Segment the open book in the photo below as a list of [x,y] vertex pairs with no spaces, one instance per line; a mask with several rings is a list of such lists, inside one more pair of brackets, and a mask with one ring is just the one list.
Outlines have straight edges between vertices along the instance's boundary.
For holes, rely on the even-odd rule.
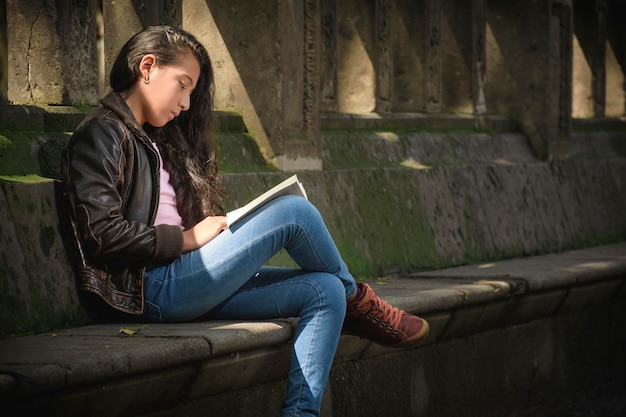
[[227,223],[229,227],[249,214],[275,198],[287,195],[297,195],[308,199],[305,189],[297,177],[297,175],[292,176],[264,193],[247,204],[226,214],[227,219]]

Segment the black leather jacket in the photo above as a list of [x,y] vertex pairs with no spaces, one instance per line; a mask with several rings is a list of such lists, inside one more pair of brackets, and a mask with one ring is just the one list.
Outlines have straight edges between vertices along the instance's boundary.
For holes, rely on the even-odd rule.
[[89,116],[77,127],[62,157],[62,177],[76,244],[76,254],[74,264],[78,289],[99,296],[94,298],[99,302],[103,301],[117,311],[134,315],[142,314],[144,310],[143,281],[145,268],[151,264],[171,262],[182,254],[182,232],[178,226],[163,225],[153,226],[159,199],[159,161],[158,156],[143,128],[139,126],[120,94],[111,93],[101,101],[102,106]]

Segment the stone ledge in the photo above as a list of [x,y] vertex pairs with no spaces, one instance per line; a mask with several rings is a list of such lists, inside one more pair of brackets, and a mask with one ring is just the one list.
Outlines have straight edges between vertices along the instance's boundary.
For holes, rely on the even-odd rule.
[[[107,411],[108,415],[126,415],[153,410],[282,379],[286,374],[289,344],[295,322],[286,319],[260,322],[219,322],[151,325],[147,327],[115,324],[85,326],[51,333],[0,340],[0,397],[9,411],[46,411],[53,415],[96,415],[104,400],[124,390],[125,396],[115,398],[116,405]],[[552,316],[562,315],[626,298],[626,242],[554,254],[459,267],[376,280],[371,282],[377,293],[395,305],[428,318],[433,331],[424,345],[432,345],[482,332]],[[343,336],[336,357],[336,364],[382,356],[397,352],[355,337]],[[119,334],[120,327],[138,330],[136,335]]]
[[461,114],[434,114],[413,112],[409,113],[373,113],[355,114],[326,112],[321,114],[321,124],[322,130],[341,130],[345,131],[366,130],[421,130],[436,131],[440,130],[451,131],[486,131],[509,132],[519,132],[519,127],[514,120],[506,116],[490,115],[479,117]]
[[[60,158],[72,132],[88,113],[92,112],[94,107],[50,106],[33,106],[0,104],[0,175],[10,176],[39,175],[45,177],[58,179],[60,175]],[[220,167],[223,172],[267,171],[271,169],[261,155],[256,144],[248,132],[241,115],[233,111],[216,111],[214,115],[215,119],[215,135],[220,151]],[[233,156],[225,159],[224,154]]]
[[[52,132],[65,132],[72,131],[82,120],[85,116],[93,111],[97,107],[86,106],[40,105],[24,105],[0,104],[0,131],[39,132],[43,131]],[[242,116],[237,111],[219,110],[214,113],[217,127],[221,132],[247,132]]]

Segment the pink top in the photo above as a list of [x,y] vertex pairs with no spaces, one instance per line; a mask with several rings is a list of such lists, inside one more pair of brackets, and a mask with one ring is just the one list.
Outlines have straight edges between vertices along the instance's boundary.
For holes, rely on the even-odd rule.
[[156,150],[159,156],[160,166],[160,194],[158,207],[154,225],[166,224],[169,225],[177,225],[183,230],[182,219],[177,209],[176,200],[176,193],[169,181],[170,177],[169,173],[164,168],[163,161],[159,150],[156,144],[154,142],[153,146]]

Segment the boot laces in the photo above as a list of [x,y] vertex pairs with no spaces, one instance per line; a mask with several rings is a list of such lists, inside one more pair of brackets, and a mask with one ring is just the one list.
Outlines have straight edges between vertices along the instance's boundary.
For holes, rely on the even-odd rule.
[[370,320],[382,327],[386,327],[387,330],[397,334],[404,312],[396,307],[390,305],[379,297],[374,295],[367,302],[357,306],[357,309]]

